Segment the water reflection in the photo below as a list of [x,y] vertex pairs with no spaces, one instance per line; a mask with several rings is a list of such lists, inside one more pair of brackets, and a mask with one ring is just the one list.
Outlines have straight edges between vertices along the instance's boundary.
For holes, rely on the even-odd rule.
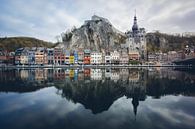
[[[77,128],[81,127],[89,128],[93,126],[95,121],[102,123],[106,119],[101,117],[112,116],[116,123],[110,121],[109,124],[113,124],[104,127],[115,128],[114,125],[118,123],[116,127],[120,127],[118,122],[122,122],[123,120],[130,119],[127,114],[133,114],[132,120],[137,122],[136,126],[131,123],[122,124],[122,128],[141,128],[145,127],[145,120],[152,125],[147,125],[148,128],[157,128],[161,125],[163,129],[168,127],[161,124],[154,126],[151,121],[157,119],[164,124],[168,123],[169,127],[175,128],[179,126],[170,125],[170,121],[177,120],[176,121],[183,119],[188,122],[183,125],[190,127],[195,127],[189,122],[194,120],[195,120],[195,113],[192,109],[194,106],[194,102],[195,88],[194,84],[195,78],[195,74],[172,70],[167,68],[161,69],[146,69],[142,68],[126,69],[114,69],[110,68],[106,69],[92,69],[88,68],[86,69],[41,69],[21,70],[23,69],[15,70],[0,70],[0,99],[3,100],[2,104],[4,108],[11,106],[7,101],[14,101],[9,98],[5,99],[1,98],[4,96],[8,96],[12,93],[21,93],[24,97],[29,96],[23,93],[29,93],[33,96],[29,99],[34,99],[38,97],[40,99],[44,98],[46,100],[41,101],[39,109],[43,110],[47,113],[48,107],[56,109],[55,112],[61,112],[63,107],[67,110],[73,109],[76,110],[69,118],[74,124],[73,115],[76,120],[87,119],[83,124],[90,124],[84,126],[80,123],[77,123]],[[59,107],[57,101],[67,101],[65,105]],[[58,121],[54,121],[52,125],[61,128],[65,126],[57,125]],[[71,125],[68,126],[67,119],[65,121],[67,128],[76,128],[75,126]],[[171,113],[170,110],[179,110],[175,114]],[[74,114],[76,112],[82,113],[83,117]],[[24,100],[24,104],[28,103],[28,99]],[[88,111],[90,111],[94,116],[92,118]],[[32,107],[27,107],[31,110],[35,110],[34,112],[38,110],[32,109]],[[117,116],[123,117],[120,119],[114,118]],[[65,108],[65,107],[72,105],[70,109]],[[181,96],[193,97],[189,99]],[[89,118],[94,119],[96,120],[91,122]],[[0,112],[0,125],[2,121]],[[20,101],[15,96],[16,102]],[[46,103],[51,106],[42,105]],[[56,119],[60,119],[57,114]],[[53,98],[49,97],[52,93]],[[164,119],[170,119],[169,122]],[[193,105],[189,107],[191,102]],[[128,110],[132,108],[132,112]],[[140,113],[140,117],[136,115]],[[44,91],[44,89],[48,90],[50,91]],[[48,96],[46,98],[42,95]],[[9,93],[6,95],[3,93]],[[55,97],[55,101],[51,101],[54,99]],[[37,100],[32,103],[36,103]],[[48,126],[44,125],[42,126],[46,127]],[[97,126],[101,128],[103,127]],[[154,115],[161,115],[157,116]],[[192,116],[185,116],[190,115]]]
[[194,84],[195,76],[185,73],[177,71],[172,71],[168,69],[163,69],[159,71],[155,70],[139,69],[91,69],[47,69],[19,70],[13,70],[1,71],[0,90],[2,92],[29,92],[37,90],[46,87],[54,86],[58,89],[61,96],[76,103],[80,103],[84,105],[87,109],[91,109],[93,113],[100,113],[106,110],[111,106],[114,101],[123,96],[127,96],[127,98],[133,98],[132,103],[135,108],[134,110],[135,114],[136,114],[139,101],[144,101],[146,98],[146,96],[151,96],[155,98],[160,98],[160,96],[169,95],[177,95],[181,94],[186,95],[193,95],[195,90]]

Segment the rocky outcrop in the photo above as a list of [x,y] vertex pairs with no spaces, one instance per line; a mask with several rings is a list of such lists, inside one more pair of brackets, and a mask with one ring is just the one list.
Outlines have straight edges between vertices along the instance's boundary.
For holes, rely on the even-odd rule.
[[165,52],[176,50],[176,51],[178,50],[182,50],[184,49],[186,45],[190,46],[192,49],[194,45],[195,47],[195,36],[187,37],[186,37],[179,35],[173,35],[157,32],[153,32],[155,33],[147,33],[147,36],[146,36],[148,51],[150,52],[162,50],[160,51]]
[[[114,27],[113,26],[107,19],[95,15],[93,16],[92,16],[91,20],[86,20],[83,25],[79,28],[73,28],[72,30],[62,34],[62,41],[64,41],[57,46],[62,47],[63,47],[67,49],[71,49],[72,50],[81,48],[82,49],[90,49],[93,51],[98,51],[102,52],[107,50],[111,51],[120,49],[121,44],[126,42],[127,35],[126,34],[121,32]],[[146,37],[147,47],[148,52],[156,52],[160,50],[160,51],[165,52],[175,50],[181,50],[185,45],[194,46],[195,46],[195,37],[189,37],[177,36],[156,32],[154,33],[147,33]]]
[[79,28],[77,29],[75,28],[70,31],[63,34],[62,37],[64,47],[68,49],[76,49],[80,48],[85,49],[90,49],[96,51],[103,51],[108,50],[119,49],[120,48],[120,44],[125,42],[126,36],[125,34],[119,31],[112,26],[112,24],[106,19],[95,15],[93,16],[92,16],[91,20],[86,20],[84,24]]
[[151,49],[155,49],[159,50],[166,49],[168,44],[168,40],[163,36],[159,33],[148,33],[146,37],[147,43],[149,48],[150,46],[155,48],[151,48],[149,49],[149,51],[153,51],[154,50],[150,50]]

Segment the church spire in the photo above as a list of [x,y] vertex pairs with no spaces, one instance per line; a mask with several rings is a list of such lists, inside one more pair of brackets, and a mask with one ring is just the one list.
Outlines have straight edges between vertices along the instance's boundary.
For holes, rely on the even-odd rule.
[[138,99],[133,97],[132,101],[134,114],[136,117],[137,113],[137,108],[139,104],[139,100]]
[[138,30],[137,19],[136,15],[136,11],[135,9],[134,22],[132,28],[133,33],[134,32],[137,32]]

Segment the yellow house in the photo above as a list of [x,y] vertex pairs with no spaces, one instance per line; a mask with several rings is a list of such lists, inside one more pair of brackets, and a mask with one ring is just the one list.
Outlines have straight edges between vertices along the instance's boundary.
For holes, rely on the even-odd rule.
[[69,77],[72,78],[74,77],[74,70],[72,68],[69,73]]
[[74,64],[74,56],[70,56],[69,59],[70,64]]

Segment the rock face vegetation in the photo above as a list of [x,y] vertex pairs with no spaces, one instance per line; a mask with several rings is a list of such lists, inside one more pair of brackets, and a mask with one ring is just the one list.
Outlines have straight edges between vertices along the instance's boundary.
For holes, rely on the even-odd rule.
[[79,28],[78,29],[74,28],[72,30],[62,34],[62,40],[65,47],[65,48],[74,49],[82,48],[83,49],[90,49],[96,51],[103,51],[107,49],[111,49],[109,50],[120,48],[120,44],[125,42],[126,36],[125,34],[121,32],[114,28],[108,20],[104,18],[100,17],[93,15],[95,16],[92,16],[91,20],[88,20]]
[[147,47],[149,52],[156,52],[160,50],[160,51],[165,52],[176,50],[180,50],[184,49],[186,45],[189,45],[191,47],[195,46],[195,36],[189,36],[173,35],[166,34],[164,33],[155,32],[153,33],[148,33],[146,38],[147,40]]

